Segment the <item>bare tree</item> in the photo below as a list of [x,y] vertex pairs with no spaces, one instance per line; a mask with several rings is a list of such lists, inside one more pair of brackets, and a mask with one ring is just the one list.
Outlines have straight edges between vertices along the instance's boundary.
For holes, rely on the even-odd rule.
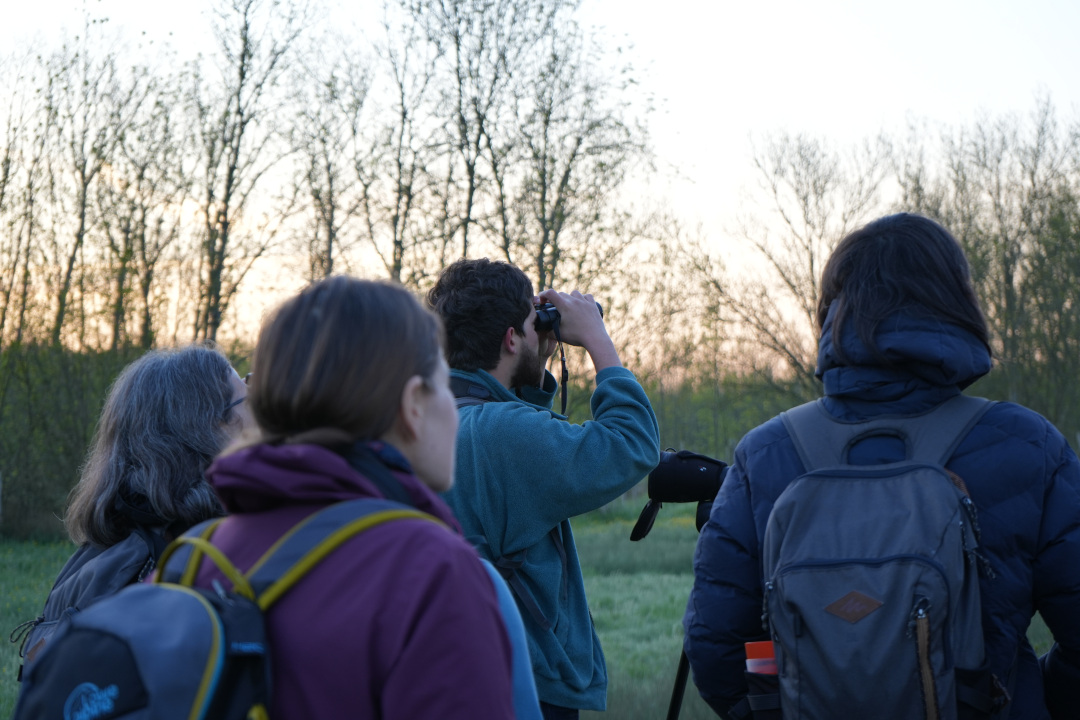
[[[181,92],[174,78],[166,77],[152,82],[148,100],[131,124],[112,162],[110,182],[98,186],[98,202],[102,229],[111,269],[111,346],[113,350],[128,342],[132,330],[138,347],[151,348],[156,337],[155,318],[161,293],[158,287],[160,267],[165,254],[181,237],[183,210],[191,195],[192,154],[189,140],[181,123],[174,122],[172,110],[181,104]],[[135,328],[129,328],[131,315],[137,312]]]
[[360,210],[360,183],[354,171],[354,163],[361,161],[369,152],[363,126],[363,112],[371,83],[368,64],[360,54],[343,45],[331,59],[326,49],[326,38],[307,51],[291,81],[297,113],[292,132],[292,144],[295,150],[297,163],[295,181],[298,195],[307,196],[307,221],[302,231],[307,254],[309,279],[325,278],[334,272],[336,262],[355,240]]
[[122,139],[145,94],[146,78],[140,73],[127,74],[120,71],[116,52],[109,48],[100,51],[93,43],[97,36],[91,31],[96,22],[87,18],[83,35],[75,47],[65,47],[47,60],[47,84],[43,91],[54,134],[49,156],[55,170],[52,181],[56,199],[63,204],[63,212],[54,216],[59,226],[53,248],[53,260],[59,273],[55,288],[55,316],[50,333],[51,344],[59,345],[67,313],[77,260],[84,251],[88,234],[92,231],[98,219],[94,214],[93,189]]
[[[423,30],[411,15],[387,4],[383,24],[384,37],[378,51],[387,85],[381,94],[384,99],[383,114],[375,123],[376,133],[367,155],[356,157],[354,166],[362,187],[361,211],[365,227],[364,234],[391,279],[416,288],[432,270],[429,250],[437,247],[436,257],[444,258],[450,232],[447,208],[438,198],[433,178],[439,132],[444,125],[436,120],[436,64],[441,52],[437,45],[426,41]],[[434,264],[441,268],[441,259]]]
[[[622,265],[622,254],[632,245],[634,235],[622,213],[618,196],[630,169],[649,160],[645,129],[630,120],[630,95],[633,91],[631,67],[619,68],[614,79],[600,70],[599,57],[602,51],[570,18],[564,18],[538,46],[537,63],[517,74],[514,137],[521,158],[509,166],[510,149],[499,151],[491,147],[492,167],[504,171],[495,173],[500,223],[499,240],[507,258],[533,268],[537,288],[549,288],[560,274],[560,264],[568,260],[567,278],[586,285],[601,271]],[[508,174],[514,184],[512,222],[506,223],[505,200]]]
[[[1050,99],[1041,99],[1027,119],[1016,116],[984,117],[970,126],[943,130],[937,151],[942,167],[936,172],[926,163],[915,172],[912,160],[904,160],[900,180],[906,195],[915,198],[911,208],[936,218],[952,230],[963,245],[971,263],[973,277],[988,320],[999,367],[988,381],[1003,397],[1038,408],[1062,428],[1080,427],[1080,415],[1074,411],[1078,398],[1071,393],[1071,377],[1080,371],[1073,332],[1080,320],[1074,301],[1080,253],[1077,199],[1080,195],[1080,141],[1074,129],[1061,128]],[[911,140],[900,157],[908,158],[924,152],[925,140]],[[911,189],[917,176],[919,193]]]
[[713,250],[702,244],[693,246],[685,261],[704,291],[715,300],[708,321],[724,326],[732,336],[747,341],[745,359],[765,376],[795,381],[798,394],[810,397],[819,392],[813,378],[816,361],[816,310],[820,294],[820,274],[827,257],[841,237],[874,214],[880,207],[879,189],[889,169],[889,144],[883,139],[865,143],[846,156],[828,146],[824,141],[800,135],[783,134],[768,139],[755,152],[754,163],[759,173],[767,210],[744,223],[739,240],[763,261],[761,274],[734,273],[726,269]]
[[539,43],[555,31],[557,16],[573,4],[561,0],[402,0],[415,19],[426,31],[428,40],[438,49],[446,84],[441,86],[443,93],[441,113],[450,119],[446,127],[444,202],[451,222],[446,229],[460,244],[460,256],[468,256],[474,224],[480,221],[482,198],[488,178],[484,166],[491,128],[510,107],[512,86],[517,72],[525,65]]
[[298,3],[267,0],[220,0],[214,32],[218,42],[217,77],[207,77],[208,71],[197,65],[192,69],[190,95],[200,156],[198,185],[200,212],[203,222],[199,263],[199,292],[193,332],[197,339],[215,339],[224,313],[246,273],[277,237],[282,217],[293,210],[291,203],[273,210],[264,208],[263,223],[257,219],[256,194],[266,176],[288,153],[269,121],[282,100],[275,95],[277,81],[285,71],[293,46],[306,26],[306,8]]
[[36,107],[28,101],[33,94],[24,71],[25,63],[10,56],[0,63],[0,72],[14,80],[10,86],[11,94],[6,105],[4,118],[3,145],[0,149],[0,265],[3,269],[0,275],[0,347],[6,346],[8,338],[9,321],[12,317],[13,303],[19,304],[17,288],[28,259],[24,245],[33,235],[20,231],[19,224],[23,217],[20,211],[22,207],[20,185],[30,173],[23,160],[29,146]]

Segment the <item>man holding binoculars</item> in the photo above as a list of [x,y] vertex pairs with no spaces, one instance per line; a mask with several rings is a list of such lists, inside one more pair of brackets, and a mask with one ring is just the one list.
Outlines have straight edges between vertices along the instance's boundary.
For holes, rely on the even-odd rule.
[[[463,259],[446,268],[428,295],[428,302],[443,320],[447,336],[447,358],[460,415],[454,488],[444,496],[464,528],[465,534],[508,580],[524,620],[538,693],[545,719],[576,718],[580,709],[603,710],[606,704],[607,675],[602,650],[592,625],[569,518],[601,507],[635,485],[656,466],[660,453],[657,421],[645,392],[630,371],[624,368],[605,327],[599,306],[587,295],[546,290],[534,296],[531,282],[521,270],[509,263]],[[559,385],[544,366],[556,347],[556,334],[562,342],[585,348],[596,370],[596,388],[591,399],[593,422],[574,424],[551,408]]]

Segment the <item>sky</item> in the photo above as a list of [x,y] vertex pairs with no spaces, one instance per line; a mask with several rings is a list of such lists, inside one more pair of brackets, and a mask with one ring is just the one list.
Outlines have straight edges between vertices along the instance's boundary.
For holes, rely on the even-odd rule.
[[779,132],[808,133],[844,147],[883,131],[902,132],[912,120],[953,125],[970,123],[982,114],[1031,113],[1038,97],[1049,94],[1061,116],[1075,116],[1080,107],[1080,44],[1074,39],[1080,27],[1080,2],[971,0],[852,0],[757,2],[671,0],[633,3],[623,12],[618,0],[586,1],[585,11],[613,36],[631,38],[640,57],[649,61],[646,83],[662,101],[651,130],[658,154],[675,165],[691,181],[675,191],[690,194],[685,209],[696,209],[706,226],[721,224],[734,212],[740,189],[756,181],[750,161],[750,137]]
[[[700,224],[712,235],[731,223],[740,203],[740,191],[756,183],[751,164],[751,138],[779,132],[808,133],[843,147],[885,131],[901,132],[910,121],[949,125],[966,125],[982,115],[1030,114],[1038,98],[1049,96],[1063,119],[1080,113],[1080,44],[1074,39],[1080,27],[1080,3],[1073,0],[907,0],[903,3],[878,0],[582,0],[581,23],[596,27],[609,48],[623,47],[638,69],[642,92],[653,94],[657,107],[648,124],[661,171],[653,187],[689,225]],[[31,39],[57,40],[65,26],[77,33],[84,6],[135,38],[166,39],[183,48],[206,44],[210,0],[156,3],[145,0],[5,0],[0,36],[3,47],[20,47]],[[346,26],[374,31],[381,0],[320,0]]]

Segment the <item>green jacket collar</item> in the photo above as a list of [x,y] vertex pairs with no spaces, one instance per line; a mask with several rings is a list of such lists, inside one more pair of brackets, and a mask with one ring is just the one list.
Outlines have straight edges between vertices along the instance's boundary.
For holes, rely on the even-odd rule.
[[542,387],[527,386],[518,389],[518,395],[509,389],[487,372],[481,369],[471,372],[452,369],[451,376],[461,378],[481,385],[491,393],[494,401],[499,402],[521,402],[549,412],[557,417],[566,418],[552,410],[553,403],[558,391],[558,383],[552,374],[546,370]]

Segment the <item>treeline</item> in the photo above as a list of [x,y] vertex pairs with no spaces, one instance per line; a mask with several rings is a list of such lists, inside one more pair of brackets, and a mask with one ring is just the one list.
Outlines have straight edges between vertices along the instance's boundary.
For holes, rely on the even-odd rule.
[[60,47],[4,59],[0,105],[0,344],[49,343],[83,351],[217,337],[246,278],[257,269],[288,287],[341,270],[382,276],[422,289],[439,269],[459,256],[484,254],[510,260],[529,270],[539,288],[589,278],[621,262],[634,231],[612,199],[631,169],[648,158],[644,128],[636,120],[632,67],[608,64],[597,42],[575,22],[576,3],[562,0],[387,0],[374,38],[337,30],[303,0],[217,0],[212,28],[214,51],[186,59],[170,48],[132,47],[103,20],[87,15],[82,32]]
[[60,536],[64,534],[62,519],[67,496],[78,478],[78,471],[85,457],[107,389],[125,364],[137,358],[143,350],[135,348],[113,351],[86,351],[77,353],[64,348],[45,345],[27,345],[19,348],[8,347],[3,352],[4,374],[0,379],[0,406],[4,408],[0,436],[0,534],[18,538]]
[[[816,396],[814,315],[823,263],[842,234],[883,213],[910,209],[939,219],[956,233],[968,251],[990,324],[998,368],[972,391],[1029,405],[1051,419],[1072,442],[1080,429],[1080,317],[1076,289],[1080,276],[1080,122],[1058,119],[1048,98],[1027,115],[982,118],[960,127],[917,126],[905,135],[842,144],[791,133],[758,137],[753,156],[761,186],[740,204],[741,220],[721,237],[706,237],[633,195],[631,184],[654,172],[646,128],[650,106],[635,85],[635,69],[576,21],[577,3],[570,0],[387,0],[373,36],[338,29],[301,0],[218,0],[212,26],[214,48],[198,56],[133,44],[89,14],[80,33],[59,47],[24,49],[0,61],[0,499],[0,533],[54,531],[109,383],[121,367],[149,347],[216,338],[243,364],[268,286],[285,292],[336,271],[392,279],[422,293],[443,266],[464,255],[507,259],[526,269],[537,287],[584,288],[597,295],[625,362],[644,380],[660,418],[663,444],[728,458],[742,433],[789,405]],[[572,350],[571,417],[588,418],[587,359]]]
[[[22,538],[63,536],[62,515],[69,490],[75,483],[108,387],[125,364],[137,358],[142,349],[73,352],[61,347],[27,346],[5,351],[11,379],[3,384],[5,415],[0,440],[0,535]],[[715,383],[683,384],[674,389],[647,380],[646,387],[660,422],[663,446],[697,451],[727,460],[743,433],[787,407],[789,401],[770,383],[731,375]],[[589,399],[594,385],[588,377],[573,377],[569,390],[568,413],[577,423],[589,419]],[[234,361],[241,372],[246,371],[246,357],[237,356]]]
[[974,282],[989,324],[996,368],[970,391],[1030,406],[1050,419],[1074,446],[1080,441],[1080,193],[1080,120],[1060,121],[1049,98],[1043,98],[1028,114],[984,117],[961,127],[937,127],[921,122],[900,138],[883,137],[839,148],[819,138],[782,134],[761,139],[753,157],[762,183],[757,204],[748,204],[742,225],[728,240],[755,251],[757,269],[733,271],[722,260],[729,250],[690,236],[682,245],[685,268],[702,293],[699,317],[706,345],[719,346],[716,357],[711,349],[694,377],[721,377],[716,366],[788,381],[794,399],[815,397],[821,390],[813,377],[816,360],[814,324],[821,270],[833,247],[845,233],[882,214],[899,211],[918,212],[938,220],[955,234],[971,260]]
[[[577,2],[560,0],[387,0],[368,35],[337,26],[307,0],[216,0],[209,31],[215,42],[208,52],[184,57],[179,49],[135,43],[88,8],[79,32],[55,47],[28,44],[0,59],[0,446],[1,532],[23,533],[53,526],[77,471],[110,379],[145,348],[208,339],[234,345],[241,361],[268,289],[286,291],[335,272],[384,277],[423,291],[441,268],[461,255],[484,255],[509,260],[526,269],[539,289],[555,285],[606,288],[605,303],[614,315],[620,267],[631,267],[652,252],[636,218],[613,200],[631,171],[649,163],[643,103],[633,92],[634,70],[576,23]],[[244,295],[254,311],[240,317],[235,308]]]

